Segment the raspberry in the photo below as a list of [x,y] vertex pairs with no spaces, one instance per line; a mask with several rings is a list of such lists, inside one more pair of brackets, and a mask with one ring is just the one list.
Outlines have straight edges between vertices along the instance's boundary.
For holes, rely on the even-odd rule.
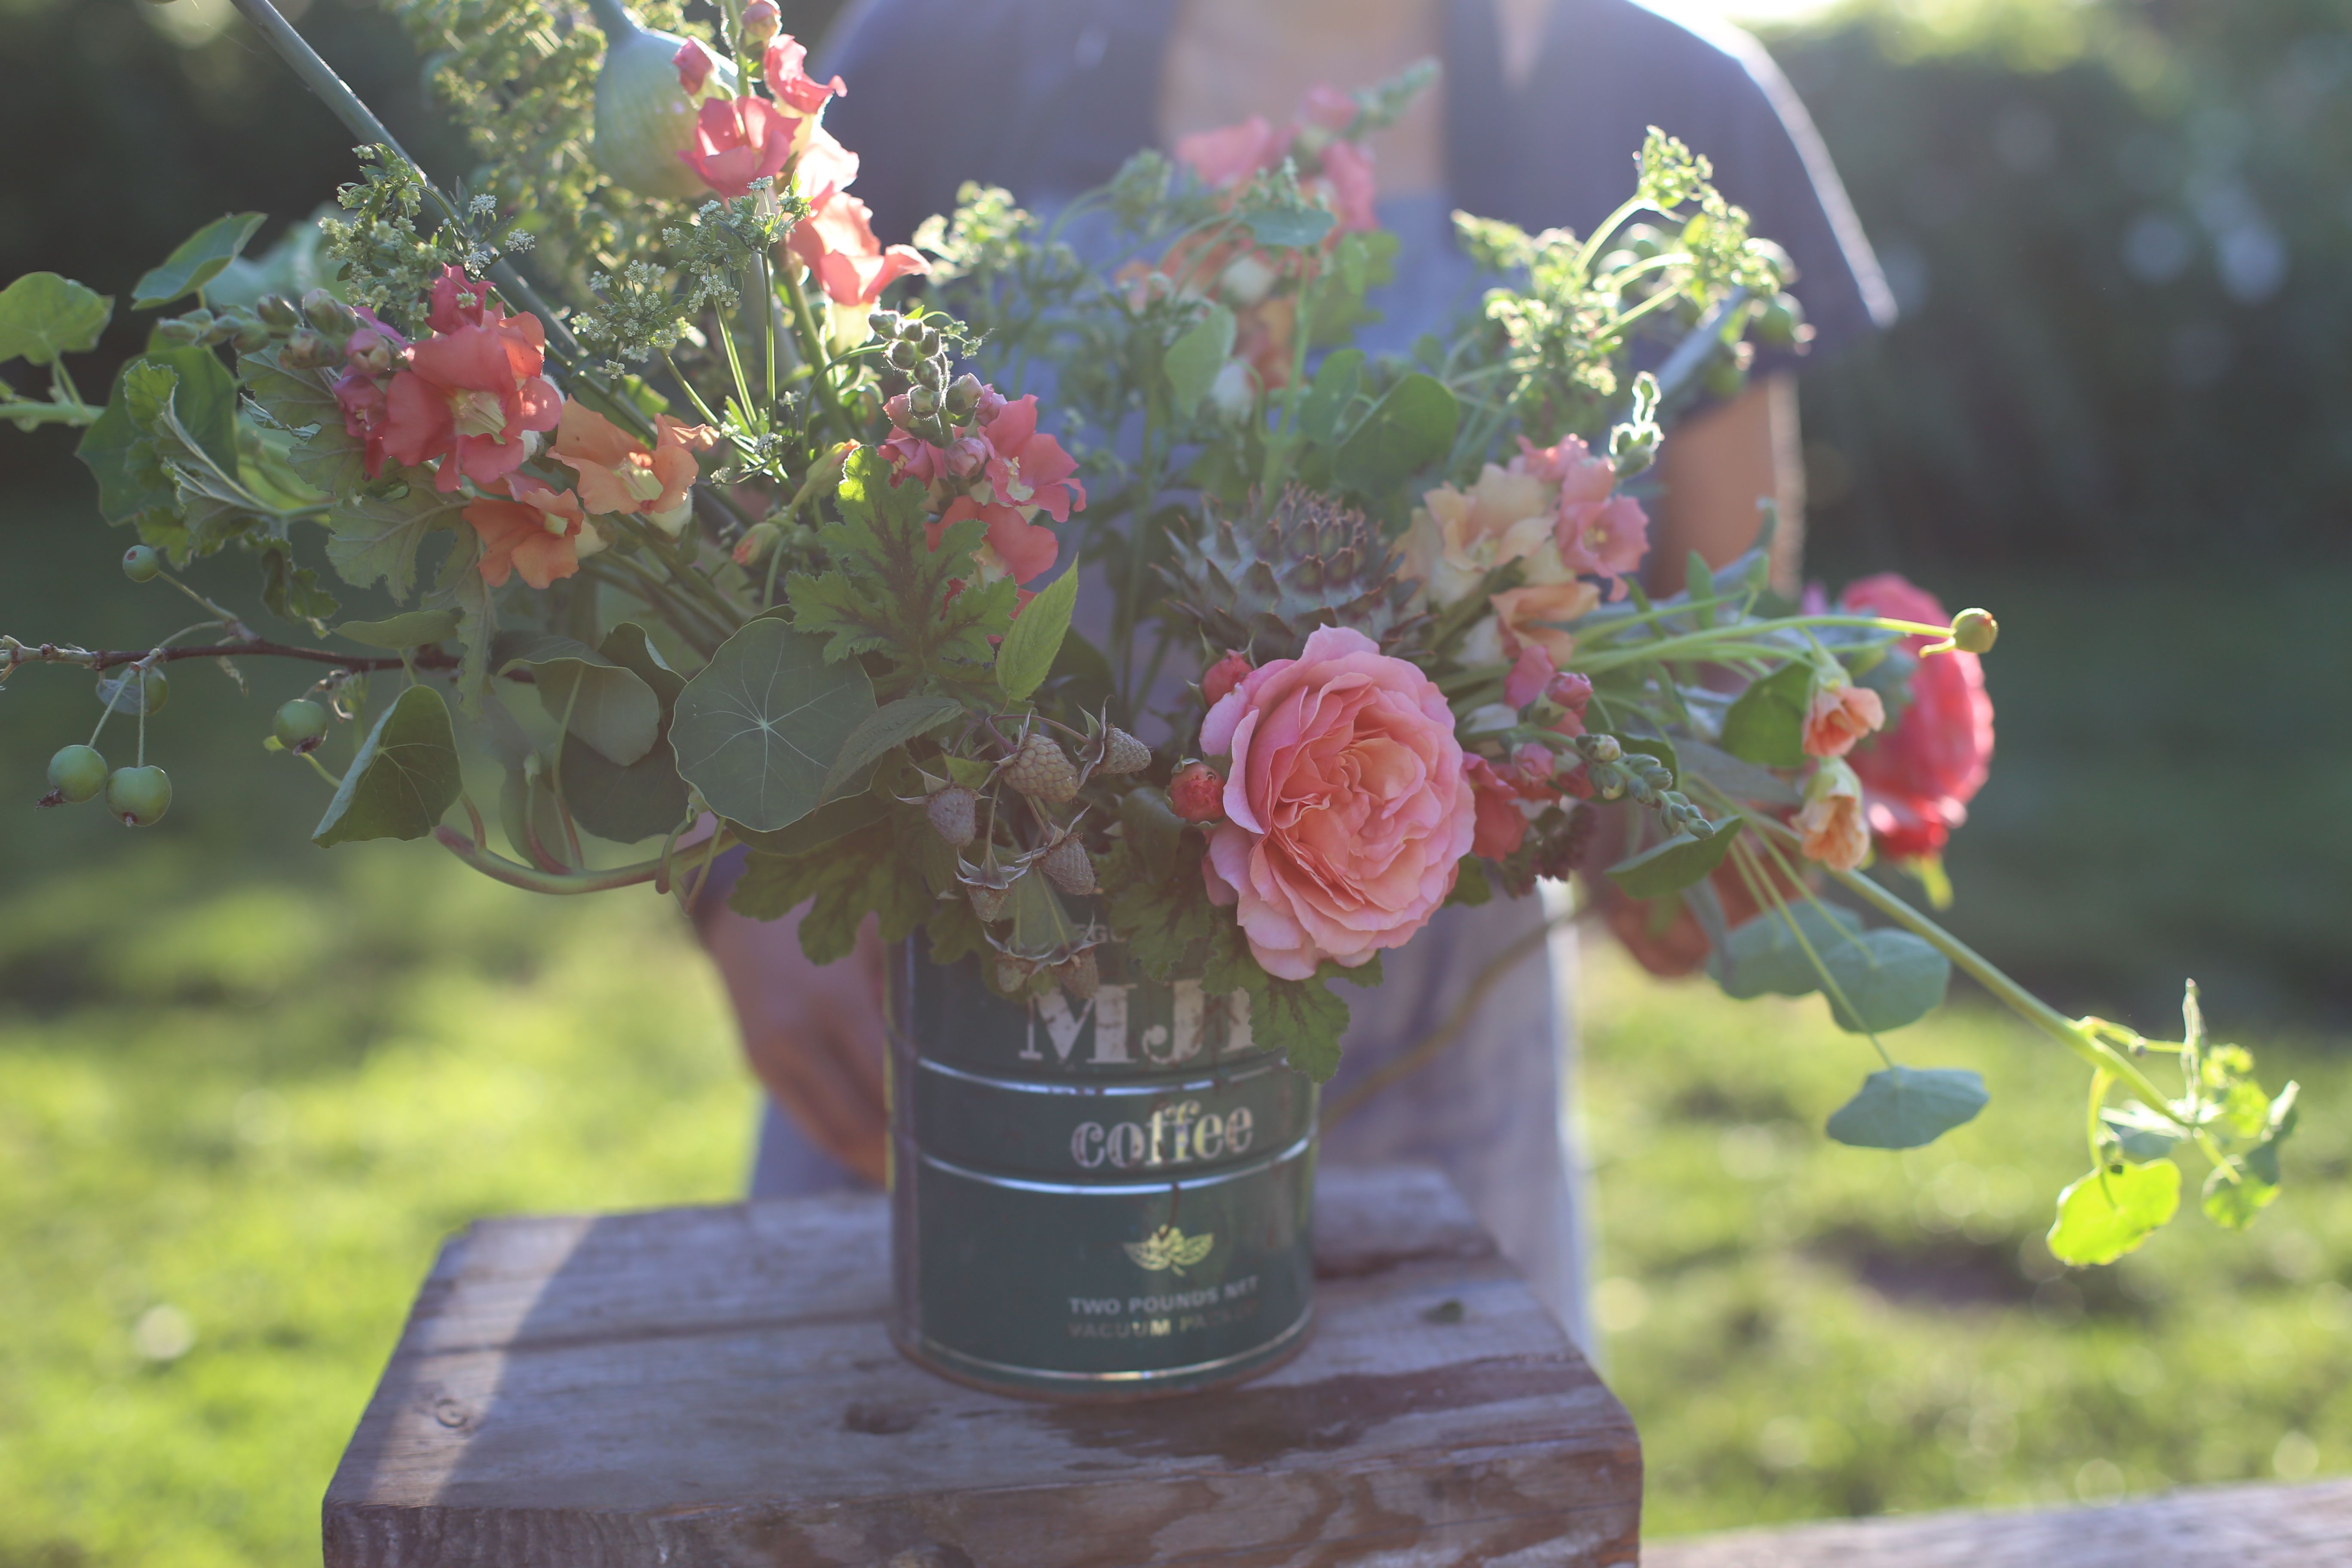
[[1039,861],[1040,868],[1055,887],[1071,895],[1087,895],[1097,891],[1097,884],[1091,859],[1079,839],[1071,837],[1063,838],[1045,854]]
[[1090,950],[1076,954],[1053,966],[1051,972],[1061,987],[1077,1000],[1084,1001],[1093,998],[1099,988],[1099,970],[1094,952]]
[[966,895],[975,916],[984,923],[993,923],[1003,918],[1010,897],[1010,888],[994,888],[969,882],[965,884]]
[[1025,737],[1017,754],[1004,766],[1003,776],[1015,789],[1035,800],[1047,805],[1066,804],[1076,796],[1080,784],[1076,769],[1058,744],[1040,730],[1032,730]]
[[1151,763],[1151,751],[1141,741],[1122,730],[1114,727],[1108,731],[1102,760],[1097,770],[1107,774],[1120,775],[1141,772]]
[[1203,823],[1216,820],[1223,816],[1223,797],[1225,781],[1205,763],[1195,761],[1181,768],[1171,780],[1169,790],[1170,806],[1177,816],[1188,822]]
[[960,848],[971,843],[977,834],[977,797],[971,789],[959,785],[950,785],[930,795],[925,807],[931,826],[950,846]]

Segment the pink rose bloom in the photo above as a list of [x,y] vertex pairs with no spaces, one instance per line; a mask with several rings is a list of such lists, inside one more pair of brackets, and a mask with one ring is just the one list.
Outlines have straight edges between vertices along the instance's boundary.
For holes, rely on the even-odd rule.
[[1862,738],[1879,729],[1885,722],[1884,702],[1876,692],[1855,685],[1817,685],[1811,696],[1802,728],[1802,749],[1807,755],[1821,758],[1843,758]]
[[766,50],[763,62],[765,80],[778,101],[803,116],[817,114],[833,96],[845,96],[846,89],[838,74],[826,83],[818,83],[805,74],[806,47],[789,35],[779,37]]
[[[1851,761],[1862,782],[1866,813],[1882,851],[1897,859],[1937,855],[1967,816],[1967,805],[1986,782],[1994,744],[1993,711],[1978,656],[1957,650],[1922,658],[1911,681],[1911,701],[1895,726],[1852,753]],[[1840,597],[1840,609],[1929,624],[1948,624],[1949,616],[1937,598],[1895,574],[1885,574],[1855,582]],[[1919,635],[1905,640],[1913,654],[1934,639]]]
[[1352,968],[1417,933],[1447,896],[1475,836],[1475,795],[1443,694],[1415,665],[1381,654],[1371,639],[1353,628],[1324,627],[1311,634],[1300,658],[1269,661],[1213,707],[1202,726],[1202,752],[1232,758],[1223,800],[1227,821],[1212,835],[1203,873],[1212,900],[1233,906],[1256,961],[1277,978],[1308,980],[1327,958]]
[[1286,153],[1295,132],[1290,127],[1274,128],[1261,116],[1254,115],[1239,124],[1179,138],[1174,148],[1175,161],[1190,168],[1202,183],[1214,188],[1242,182],[1261,170],[1276,166]]
[[844,306],[871,306],[889,283],[908,273],[928,273],[928,262],[918,251],[905,244],[881,247],[870,226],[870,208],[856,197],[837,190],[794,228],[788,240],[789,249],[805,264],[828,298]]
[[798,121],[765,100],[748,94],[735,99],[713,98],[704,102],[698,115],[692,145],[678,154],[716,194],[734,199],[748,195],[752,181],[779,174],[793,153]]

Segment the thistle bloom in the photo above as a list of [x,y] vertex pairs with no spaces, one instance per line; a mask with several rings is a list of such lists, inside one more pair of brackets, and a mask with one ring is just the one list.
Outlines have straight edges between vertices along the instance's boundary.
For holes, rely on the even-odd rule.
[[1821,758],[1844,758],[1860,740],[1881,728],[1885,721],[1884,703],[1876,692],[1843,680],[1817,681],[1810,700],[1802,728],[1802,749],[1807,755]]
[[656,416],[657,444],[650,452],[601,416],[575,400],[566,405],[550,455],[574,471],[580,505],[590,514],[643,514],[674,538],[690,515],[690,490],[699,473],[693,453],[716,444],[717,433],[709,426],[686,425],[665,415]]
[[602,550],[607,542],[585,518],[578,497],[569,491],[557,491],[518,475],[508,485],[512,499],[484,498],[469,504],[462,514],[481,539],[482,550],[478,571],[490,586],[503,585],[517,572],[530,587],[544,590],[554,581],[576,574],[581,558]]
[[542,375],[544,333],[536,316],[507,317],[475,287],[464,289],[446,277],[435,290],[434,320],[462,322],[405,350],[405,365],[393,379],[386,398],[382,450],[393,459],[417,468],[437,459],[436,489],[453,492],[464,478],[488,489],[513,472],[530,452],[525,435],[555,427],[563,399]]
[[713,192],[731,199],[748,195],[752,181],[779,174],[794,151],[794,135],[800,121],[757,95],[748,94],[733,99],[713,98],[704,102],[698,115],[692,145],[678,153]]

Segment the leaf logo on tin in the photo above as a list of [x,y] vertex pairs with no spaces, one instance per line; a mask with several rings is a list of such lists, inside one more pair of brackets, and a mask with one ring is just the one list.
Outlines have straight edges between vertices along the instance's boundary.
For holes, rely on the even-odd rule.
[[1141,1242],[1122,1244],[1133,1261],[1148,1271],[1170,1270],[1181,1278],[1186,1268],[1197,1265],[1207,1258],[1214,1244],[1214,1235],[1187,1237],[1175,1226],[1163,1226]]

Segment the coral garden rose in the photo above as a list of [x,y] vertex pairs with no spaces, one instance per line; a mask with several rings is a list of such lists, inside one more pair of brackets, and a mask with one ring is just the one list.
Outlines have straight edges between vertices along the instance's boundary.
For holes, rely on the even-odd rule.
[[1805,754],[1818,758],[1841,758],[1846,756],[1860,740],[1881,728],[1885,721],[1884,701],[1876,692],[1850,683],[1834,684],[1818,683],[1811,697],[1802,727],[1801,745]]
[[578,497],[572,492],[554,490],[519,475],[509,483],[511,499],[485,498],[470,503],[462,514],[482,541],[478,570],[489,586],[501,586],[516,573],[532,588],[546,589],[555,581],[577,574],[580,560],[603,549],[607,542],[585,518]]
[[1437,687],[1413,664],[1381,654],[1373,640],[1353,628],[1323,627],[1311,634],[1299,658],[1271,661],[1253,671],[1209,711],[1202,729],[1202,752],[1232,759],[1223,796],[1226,822],[1213,832],[1203,869],[1211,899],[1232,907],[1259,963],[1277,978],[1306,980],[1328,959],[1351,968],[1410,939],[1442,904],[1475,836],[1476,804],[1448,705]]
[[[1911,681],[1910,700],[1893,726],[1854,750],[1849,758],[1863,784],[1865,813],[1883,853],[1897,859],[1938,855],[1987,777],[1994,743],[1994,714],[1978,655],[1957,650],[1922,658]],[[1932,625],[1949,622],[1939,601],[1895,574],[1885,574],[1857,581],[1842,595],[1839,607],[1851,613],[1872,614]],[[1921,635],[1906,640],[1913,654],[1934,639]]]
[[509,318],[478,289],[446,278],[435,289],[436,336],[409,347],[387,393],[382,429],[382,452],[412,467],[438,460],[436,489],[453,492],[463,479],[489,489],[513,472],[530,453],[525,434],[548,431],[558,424],[563,399],[541,374],[545,334],[538,318],[528,313]]

